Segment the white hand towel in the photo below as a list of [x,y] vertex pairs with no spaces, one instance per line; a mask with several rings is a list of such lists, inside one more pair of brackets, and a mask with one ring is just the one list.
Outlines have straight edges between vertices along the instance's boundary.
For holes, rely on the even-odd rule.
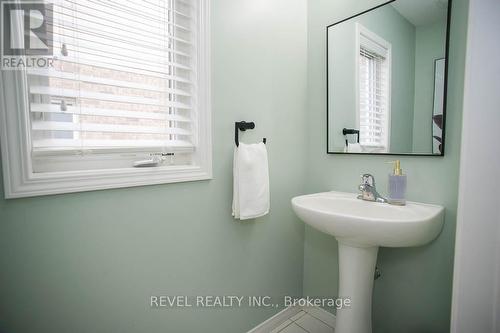
[[269,181],[268,160],[266,145],[264,143],[252,144],[245,144],[240,142],[239,147],[235,147],[233,165],[233,196],[232,215],[237,219],[245,220],[260,217],[268,214],[270,206]]
[[358,143],[348,143],[348,145],[349,146],[345,147],[345,152],[354,153],[359,153],[363,152],[361,145]]

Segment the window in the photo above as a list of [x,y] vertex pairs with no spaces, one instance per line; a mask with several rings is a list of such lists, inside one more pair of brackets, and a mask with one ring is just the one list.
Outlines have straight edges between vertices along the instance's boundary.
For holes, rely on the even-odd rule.
[[[58,0],[45,8],[52,16],[49,28],[54,55],[52,67],[46,68],[27,68],[22,71],[2,71],[2,83],[11,81],[18,83],[10,89],[4,83],[2,145],[6,197],[17,197],[98,189],[205,179],[211,178],[211,136],[210,129],[208,0],[90,0],[83,2],[68,0]],[[154,159],[161,162],[153,167],[134,167],[138,161]],[[8,124],[20,124],[11,128]],[[23,138],[16,142],[15,136]]]
[[358,122],[360,130],[360,143],[364,150],[374,152],[385,152],[389,151],[390,134],[390,90],[391,47],[389,43],[362,26],[357,24],[358,36],[357,51],[358,59],[358,87],[357,91],[358,95]]

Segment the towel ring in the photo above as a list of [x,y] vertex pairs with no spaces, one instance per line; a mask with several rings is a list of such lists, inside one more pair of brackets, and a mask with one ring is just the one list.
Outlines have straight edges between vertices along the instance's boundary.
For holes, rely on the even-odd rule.
[[[253,122],[249,122],[241,121],[239,122],[235,122],[235,143],[238,148],[239,146],[239,131],[245,131],[248,129],[254,129],[255,127],[255,123]],[[266,138],[263,138],[263,143],[266,144],[267,140]]]
[[[357,136],[357,143],[361,142],[360,141],[360,131],[355,129],[353,129],[343,128],[342,133],[345,136],[349,134],[353,134]],[[346,137],[346,146],[348,146],[348,141]]]

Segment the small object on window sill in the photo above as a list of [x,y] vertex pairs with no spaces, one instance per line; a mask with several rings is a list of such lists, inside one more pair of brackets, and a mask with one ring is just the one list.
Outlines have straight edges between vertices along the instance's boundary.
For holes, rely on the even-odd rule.
[[161,162],[161,161],[153,159],[149,159],[147,160],[143,160],[134,162],[134,167],[157,167]]
[[134,162],[133,166],[136,167],[156,167],[161,165],[165,160],[167,156],[171,156],[170,157],[174,156],[174,153],[160,153],[156,154],[151,154],[152,157],[150,159],[142,160]]

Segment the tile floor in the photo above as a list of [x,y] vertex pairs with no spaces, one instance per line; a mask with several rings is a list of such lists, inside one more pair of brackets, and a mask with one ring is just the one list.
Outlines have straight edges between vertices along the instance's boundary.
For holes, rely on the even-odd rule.
[[335,329],[331,326],[329,326],[333,324],[321,320],[310,313],[306,312],[302,310],[298,313],[285,321],[278,327],[271,331],[270,333],[333,333]]

